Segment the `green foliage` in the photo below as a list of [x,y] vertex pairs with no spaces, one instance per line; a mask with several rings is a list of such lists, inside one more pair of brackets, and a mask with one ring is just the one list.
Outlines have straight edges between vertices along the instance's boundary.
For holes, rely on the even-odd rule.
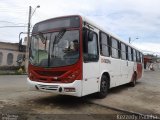
[[6,66],[2,66],[4,67],[0,67],[0,75],[22,75],[26,73],[25,70],[25,66],[8,66],[10,67]]
[[25,73],[25,68],[26,67],[22,66],[21,67],[20,66],[18,70],[16,70],[16,74],[19,75],[21,75]]

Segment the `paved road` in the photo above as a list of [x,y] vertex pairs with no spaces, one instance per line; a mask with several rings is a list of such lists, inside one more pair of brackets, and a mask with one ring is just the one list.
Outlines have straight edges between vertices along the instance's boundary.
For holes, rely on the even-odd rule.
[[[87,119],[92,119],[94,120],[98,118],[101,119],[106,119],[108,116],[111,119],[116,119],[117,114],[124,114],[123,112],[113,111],[115,110],[105,108],[100,106],[96,104],[99,104],[103,106],[107,106],[112,108],[116,108],[146,114],[160,114],[160,76],[160,72],[156,71],[155,72],[151,71],[144,72],[144,78],[138,81],[136,87],[133,88],[126,85],[121,86],[110,90],[110,94],[104,99],[99,100],[94,98],[93,96],[89,96],[81,98],[72,97],[70,96],[66,96],[54,95],[50,93],[45,93],[33,91],[27,91],[26,76],[0,76],[0,118],[7,114],[16,115],[20,118],[25,119],[53,119],[53,117],[57,119],[62,119],[62,120],[67,118],[72,120],[75,119],[80,118],[84,120]],[[86,102],[86,99],[90,101],[90,103]],[[91,104],[91,103],[95,103],[95,104]]]
[[145,71],[142,79],[137,81],[137,85],[134,87],[130,87],[127,85],[120,86],[116,88],[114,88],[110,90],[110,94],[104,99],[99,100],[95,99],[91,99],[92,103],[100,104],[101,105],[116,108],[123,110],[131,111],[140,113],[145,114],[159,114],[160,116],[160,71]]
[[112,120],[116,119],[118,113],[119,114],[124,112],[119,112],[86,102],[86,98],[79,98],[75,97],[67,96],[54,95],[50,93],[46,93],[34,91],[29,91],[27,90],[26,77],[28,76],[17,76],[13,75],[15,76],[0,76],[0,119],[3,118],[10,116],[13,117],[18,117],[18,120],[29,120],[35,119],[38,120],[51,120],[55,119],[66,120],[66,119],[71,120],[79,119],[88,120],[92,120],[101,119],[103,120],[107,118]]

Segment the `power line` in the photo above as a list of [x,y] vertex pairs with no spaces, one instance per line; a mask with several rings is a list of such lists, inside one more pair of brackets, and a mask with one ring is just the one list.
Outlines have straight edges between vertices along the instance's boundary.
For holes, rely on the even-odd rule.
[[9,28],[22,27],[28,27],[26,26],[0,26],[0,28]]
[[[16,11],[13,13],[21,13],[26,14],[26,11]],[[8,12],[12,12],[10,11],[4,11],[0,10],[1,13],[5,12],[3,13]]]
[[28,23],[16,23],[8,21],[0,21],[0,22],[5,23],[9,23],[17,25],[20,24],[24,24],[24,25]]
[[24,12],[28,9],[22,8],[12,7],[12,9],[10,8],[0,8],[0,11],[12,11],[13,8],[14,10],[15,11],[24,11]]
[[[27,14],[27,11],[26,10],[14,10],[14,13],[17,13],[17,14]],[[12,12],[12,10],[2,10],[0,9],[0,13],[6,13],[6,14]],[[6,12],[7,12],[7,13]]]

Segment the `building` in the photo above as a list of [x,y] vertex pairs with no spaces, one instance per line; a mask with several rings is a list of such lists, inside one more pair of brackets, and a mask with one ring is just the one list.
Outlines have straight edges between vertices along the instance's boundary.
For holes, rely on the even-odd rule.
[[160,70],[160,59],[156,56],[149,54],[145,55],[144,56],[144,69],[150,70],[154,70],[152,71],[156,70]]
[[7,67],[9,68],[18,66],[22,66],[26,63],[24,63],[25,55],[25,46],[21,45],[18,44],[20,43],[12,43],[0,42],[0,71],[3,68],[7,68]]

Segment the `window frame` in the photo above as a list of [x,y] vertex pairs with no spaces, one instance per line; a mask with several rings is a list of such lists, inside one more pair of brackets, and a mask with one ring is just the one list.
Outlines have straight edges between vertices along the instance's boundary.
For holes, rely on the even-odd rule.
[[137,62],[141,63],[139,62],[141,62],[140,56],[140,52],[138,50],[136,55],[137,57]]
[[[119,46],[120,48],[119,41],[120,40],[115,39],[117,38],[111,37],[110,40],[111,46],[110,44],[111,48],[111,57],[116,59],[120,59],[121,58],[120,55],[120,51]],[[112,53],[112,49],[116,49],[118,52],[117,56],[118,55],[119,56],[115,57],[113,56]],[[117,41],[117,48],[112,47],[112,44],[113,40]]]
[[[96,36],[97,50],[97,59],[93,60],[85,60],[84,57],[84,53],[85,55],[84,50],[84,46],[83,47],[83,62],[85,63],[94,62],[98,62],[99,60],[99,45],[98,38],[98,34],[94,31],[85,27],[83,27],[83,31],[84,29],[88,32],[86,33],[88,34],[89,31],[93,32]],[[83,36],[83,41],[84,42],[84,39],[85,39]],[[84,34],[82,35],[84,36]],[[87,36],[88,36],[89,35],[87,35]],[[87,46],[87,48],[88,48],[88,47]],[[87,51],[88,53],[88,50]],[[82,44],[85,45],[83,44],[85,43]]]
[[[100,31],[99,34],[99,38],[100,44],[99,42],[100,46],[99,44],[100,48],[100,54],[101,56],[110,57],[111,56],[111,52],[110,47],[111,49],[110,42],[110,38],[109,34],[106,33],[102,31]],[[102,49],[103,51],[102,47],[103,43],[102,45],[102,34],[104,34],[107,38],[107,44],[106,45],[104,44],[108,49],[108,55],[104,55]]]
[[137,53],[136,49],[131,50],[134,52],[132,52],[133,54],[133,61],[136,62],[137,62]]
[[140,62],[143,63],[144,62],[143,53],[140,52]]
[[[125,43],[121,42],[120,45],[120,49],[121,47],[120,51],[121,59],[123,60],[127,60],[127,48],[126,50],[127,46]],[[125,51],[122,51],[122,45],[124,45],[124,47]],[[123,58],[122,53],[125,53],[125,59]]]
[[[132,48],[133,47],[127,46],[127,55],[128,53],[127,57],[128,56],[128,61],[133,61],[133,57]],[[129,54],[131,55],[130,56],[131,57],[129,57]],[[129,51],[129,50],[130,48],[130,54]],[[129,58],[130,58],[131,58],[130,60]]]

